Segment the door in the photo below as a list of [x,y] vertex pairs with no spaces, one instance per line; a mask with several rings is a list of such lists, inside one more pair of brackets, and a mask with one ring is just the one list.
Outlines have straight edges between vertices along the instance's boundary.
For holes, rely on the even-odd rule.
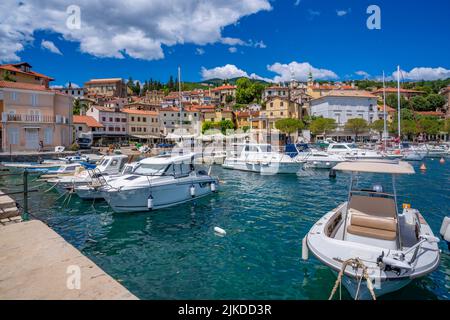
[[26,142],[26,148],[30,150],[38,150],[39,148],[39,130],[37,129],[25,129],[26,135],[25,134]]

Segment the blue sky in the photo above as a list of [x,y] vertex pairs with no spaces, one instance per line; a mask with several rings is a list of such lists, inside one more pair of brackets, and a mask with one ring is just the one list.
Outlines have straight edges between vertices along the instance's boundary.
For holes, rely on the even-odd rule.
[[[95,1],[27,1],[3,0],[0,6],[0,62],[29,61],[37,71],[56,77],[55,84],[63,85],[70,81],[80,85],[91,78],[131,76],[141,81],[150,78],[166,81],[171,73],[176,76],[178,64],[182,67],[182,80],[197,81],[210,77],[227,77],[245,75],[275,81],[287,81],[293,76],[303,81],[310,70],[318,78],[334,80],[373,78],[380,76],[383,70],[390,77],[399,63],[407,80],[450,78],[450,24],[448,20],[450,0],[411,1],[319,0],[282,0],[275,1],[261,0],[236,1],[213,0],[206,4],[196,0],[160,0],[123,2],[112,0],[99,3]],[[68,15],[65,11],[69,4],[79,5],[81,12],[81,30],[68,30],[64,22]],[[368,5],[377,4],[381,11],[381,30],[369,30],[366,25]]]

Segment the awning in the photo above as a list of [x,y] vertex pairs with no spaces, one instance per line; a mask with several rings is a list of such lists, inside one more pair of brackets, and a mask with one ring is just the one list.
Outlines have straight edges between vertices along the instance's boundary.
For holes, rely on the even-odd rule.
[[141,139],[159,139],[160,137],[161,136],[157,136],[148,134],[146,135],[130,135],[131,137]]

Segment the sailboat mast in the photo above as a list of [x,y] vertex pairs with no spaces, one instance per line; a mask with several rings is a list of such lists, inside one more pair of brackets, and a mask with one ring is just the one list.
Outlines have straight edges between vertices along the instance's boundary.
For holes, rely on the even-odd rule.
[[383,70],[383,116],[384,120],[383,139],[384,149],[386,149],[387,130],[387,125],[386,106],[386,101],[385,82],[385,75]]
[[400,66],[397,66],[397,86],[398,84],[397,92],[397,96],[398,104],[397,102],[398,122],[398,135],[400,141],[401,139],[401,127],[400,120],[401,122],[400,105],[401,105],[400,98]]
[[179,99],[180,123],[180,133],[181,137],[183,135],[182,128],[183,121],[182,120],[182,102],[181,85],[181,69],[182,68],[178,67],[178,79]]

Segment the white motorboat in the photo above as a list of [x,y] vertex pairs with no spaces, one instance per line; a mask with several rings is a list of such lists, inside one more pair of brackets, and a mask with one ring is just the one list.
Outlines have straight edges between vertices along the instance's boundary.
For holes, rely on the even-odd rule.
[[101,188],[102,193],[104,198],[115,212],[135,212],[148,211],[173,206],[200,198],[208,195],[216,191],[218,187],[218,179],[210,176],[206,171],[202,170],[196,171],[194,164],[194,153],[190,153],[185,155],[164,155],[143,159],[131,174],[123,175],[115,179],[109,180],[107,185]]
[[[400,174],[414,174],[414,168],[407,162],[377,161],[340,162],[334,169],[351,173],[351,179],[348,200],[324,215],[310,230],[303,240],[303,258],[307,259],[308,249],[321,262],[338,274],[338,279],[333,290],[332,295],[338,286],[340,279],[354,299],[370,299],[398,290],[406,285],[413,279],[424,276],[434,271],[439,266],[440,252],[438,245],[439,239],[434,236],[432,230],[418,210],[410,208],[410,204],[403,204],[403,211],[398,213],[397,198],[395,190],[395,177]],[[364,184],[356,176],[361,173],[369,173],[379,177],[378,173],[392,175],[392,192],[386,192],[381,185],[375,185],[370,189],[360,188]]]
[[286,153],[292,157],[297,161],[305,162],[304,168],[325,169],[329,169],[333,168],[336,164],[341,162],[346,161],[345,157],[335,154],[328,154],[327,152],[319,150],[314,148],[310,148],[307,144],[291,144],[286,146]]
[[427,144],[425,147],[427,151],[427,157],[446,157],[449,151],[448,147],[445,145],[438,145]]
[[49,183],[54,184],[56,190],[62,193],[74,189],[74,187],[87,184],[92,181],[93,178],[100,176],[113,175],[117,175],[121,171],[125,164],[128,157],[125,155],[113,155],[109,156],[105,156],[100,162],[95,169],[89,170],[85,170],[72,175],[56,177],[45,180]]
[[294,160],[288,155],[277,152],[272,150],[272,146],[268,144],[243,143],[241,144],[235,144],[234,148],[237,152],[233,152],[226,157],[222,166],[225,168],[230,169],[245,171],[257,172],[264,175],[291,173],[297,173],[303,166],[305,162]]
[[79,198],[86,200],[103,199],[103,195],[100,189],[108,186],[109,181],[113,181],[122,175],[131,174],[139,164],[139,162],[133,162],[131,163],[127,163],[119,174],[115,175],[114,174],[110,175],[93,175],[91,181],[86,184],[82,184],[75,186],[74,190]]
[[360,159],[381,159],[386,158],[384,154],[380,152],[367,149],[363,149],[359,148],[354,144],[346,143],[331,143],[327,148],[327,154],[333,154],[342,156],[348,159],[353,159],[351,160]]

